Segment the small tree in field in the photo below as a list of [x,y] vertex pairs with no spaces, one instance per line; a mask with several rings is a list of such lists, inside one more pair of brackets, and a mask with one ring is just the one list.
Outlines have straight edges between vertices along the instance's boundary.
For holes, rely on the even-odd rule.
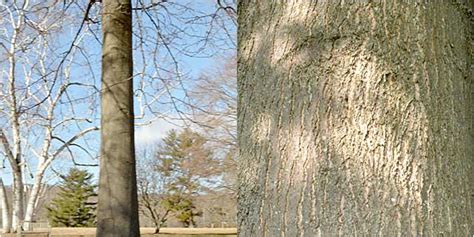
[[202,214],[197,209],[194,204],[194,197],[199,193],[205,192],[208,188],[206,184],[211,183],[221,172],[221,163],[213,154],[211,150],[206,145],[207,140],[204,137],[190,129],[185,129],[179,133],[173,130],[163,139],[163,144],[159,149],[156,155],[158,160],[158,164],[155,168],[164,178],[170,180],[167,184],[166,189],[168,194],[164,201],[170,205],[178,220],[182,223],[184,227],[196,226],[194,218]]
[[207,145],[207,139],[190,129],[185,129],[179,132],[175,130],[170,131],[159,146],[152,153],[152,157],[147,157],[147,152],[142,154],[142,163],[139,164],[138,181],[138,187],[141,213],[153,220],[155,227],[155,233],[158,233],[160,229],[171,216],[180,222],[185,227],[196,227],[195,217],[203,215],[195,205],[195,197],[212,189],[214,184],[219,178],[222,173],[222,162],[211,150]]
[[193,227],[198,227],[194,218],[202,216],[203,212],[197,209],[191,197],[184,194],[184,193],[175,192],[165,196],[161,202],[162,207],[169,211],[174,213],[174,217],[182,224],[182,226],[187,228],[192,226]]
[[72,168],[67,176],[62,178],[63,180],[60,185],[60,190],[57,197],[52,201],[51,205],[47,207],[49,220],[52,226],[57,227],[90,227],[94,226],[95,219],[96,215],[95,216],[96,203],[91,203],[89,198],[97,196],[95,189],[98,186],[92,183],[92,179],[93,175],[84,170],[80,170],[76,168]]
[[201,217],[203,212],[201,210],[197,210],[196,206],[194,204],[192,199],[188,198],[183,198],[185,199],[180,200],[180,202],[176,203],[174,209],[176,212],[176,218],[178,221],[182,223],[183,227],[197,227],[196,220],[195,222],[195,217]]

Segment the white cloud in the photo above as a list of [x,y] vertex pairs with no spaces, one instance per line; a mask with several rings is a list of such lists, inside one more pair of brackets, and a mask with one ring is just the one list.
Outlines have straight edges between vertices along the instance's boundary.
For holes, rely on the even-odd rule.
[[180,129],[181,121],[175,121],[169,122],[163,119],[159,119],[148,125],[139,127],[136,129],[135,138],[136,145],[144,145],[156,143],[166,136],[167,132],[173,129]]

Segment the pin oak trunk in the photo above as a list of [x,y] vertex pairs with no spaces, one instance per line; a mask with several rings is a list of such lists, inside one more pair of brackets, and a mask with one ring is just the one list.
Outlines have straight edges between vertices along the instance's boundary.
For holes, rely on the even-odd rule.
[[133,71],[132,48],[132,17],[130,0],[103,0],[102,21],[103,42],[102,55],[101,129],[101,146],[99,190],[97,236],[130,237],[139,236],[138,207],[137,200],[134,137],[133,90],[132,75]]
[[473,232],[473,111],[472,34],[473,24],[472,5],[467,1],[269,1],[241,0],[239,4],[238,54],[238,137],[240,153],[240,182],[238,227],[240,236],[363,236],[367,235],[386,236],[472,236]]

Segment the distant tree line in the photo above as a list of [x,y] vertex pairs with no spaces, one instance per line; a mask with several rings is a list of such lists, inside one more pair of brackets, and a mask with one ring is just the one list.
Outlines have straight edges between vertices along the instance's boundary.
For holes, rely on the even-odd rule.
[[[223,178],[226,171],[225,166],[225,160],[227,156],[221,157],[213,152],[214,147],[209,145],[209,140],[198,132],[188,128],[181,130],[170,130],[161,142],[152,146],[149,150],[138,153],[138,193],[140,212],[141,216],[150,219],[155,227],[155,233],[159,232],[160,228],[166,226],[170,220],[180,223],[184,227],[198,227],[196,217],[202,217],[204,209],[209,209],[207,213],[214,213],[219,208],[218,216],[225,216],[224,208],[211,205],[213,200],[206,200],[223,194],[232,203],[234,194],[228,192],[223,186],[228,186],[228,182]],[[59,190],[56,196],[46,208],[49,222],[53,227],[92,227],[96,225],[97,186],[93,181],[93,175],[84,170],[72,168],[67,175],[63,176],[58,186]],[[208,219],[215,219],[215,217],[208,217]],[[235,204],[229,206],[235,208]]]

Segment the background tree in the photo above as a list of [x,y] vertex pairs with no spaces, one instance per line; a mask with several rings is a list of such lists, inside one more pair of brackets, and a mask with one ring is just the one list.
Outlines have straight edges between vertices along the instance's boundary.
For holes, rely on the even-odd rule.
[[[236,56],[233,54],[220,57],[214,61],[216,66],[210,70],[203,72],[200,77],[193,81],[192,85],[188,91],[190,100],[186,105],[193,128],[206,138],[208,147],[213,151],[214,156],[218,157],[221,161],[220,167],[222,174],[222,178],[210,192],[217,199],[224,201],[226,208],[221,204],[220,208],[230,213],[236,213],[237,192],[238,188],[237,183],[237,160],[238,156],[237,137],[237,80],[236,76],[237,66]],[[209,205],[205,206],[203,212],[203,219],[207,222],[211,221],[211,226],[216,223],[223,224],[222,218],[218,218],[212,219],[219,213],[213,211],[216,207],[210,207],[214,204],[218,203],[217,200],[209,200]],[[231,221],[227,224],[232,224],[236,221]],[[233,206],[236,210],[231,210]],[[209,196],[207,198],[214,199]]]
[[64,177],[59,186],[59,192],[56,198],[53,199],[49,207],[47,206],[49,222],[54,227],[91,227],[95,226],[95,214],[96,204],[95,200],[90,200],[97,196],[95,188],[96,189],[97,185],[93,184],[93,175],[84,170],[80,170],[76,168],[71,168],[67,176]]
[[186,193],[190,195],[206,190],[207,185],[212,185],[214,178],[220,174],[221,170],[219,166],[221,161],[215,157],[210,149],[206,146],[207,140],[198,133],[187,128],[178,133],[176,130],[171,130],[163,140],[156,153],[156,159],[159,161],[155,169],[164,176],[171,179],[167,189],[174,190],[179,190],[179,192]]
[[155,147],[139,148],[137,168],[137,183],[139,206],[140,213],[151,220],[155,228],[155,233],[159,233],[160,229],[165,226],[167,221],[172,215],[172,205],[166,205],[163,202],[166,192],[165,188],[170,179],[165,177],[162,177],[160,173],[156,172],[155,168],[157,161],[155,158]]
[[258,1],[244,0],[239,2],[238,127],[240,182],[238,227],[240,236],[322,236],[330,235],[351,236],[357,235],[404,236],[438,235],[468,236],[473,234],[473,195],[474,130],[473,111],[472,37],[473,33],[472,4],[461,1],[448,2],[366,1]]
[[162,205],[173,212],[174,212],[174,217],[181,223],[183,227],[197,227],[195,217],[199,217],[202,216],[202,211],[197,209],[196,205],[194,204],[194,200],[189,196],[182,193],[172,191],[172,192],[165,197],[162,202]]
[[222,170],[224,177],[220,186],[227,189],[234,196],[237,192],[237,133],[237,80],[236,76],[237,64],[235,55],[232,55],[223,57],[216,61],[217,66],[211,70],[202,74],[193,84],[188,92],[190,100],[187,107],[194,126],[207,140],[208,146],[213,150],[214,154],[222,159]]
[[[212,151],[207,145],[207,139],[190,129],[185,129],[179,132],[175,130],[171,130],[159,145],[154,149],[140,153],[142,159],[139,164],[138,185],[140,204],[142,213],[151,218],[157,231],[162,227],[167,220],[171,218],[177,219],[186,227],[197,226],[195,217],[200,216],[202,212],[195,205],[195,198],[200,195],[204,195],[214,189],[219,181],[222,170],[222,160],[214,155]],[[152,154],[150,157],[147,152]]]
[[196,216],[200,216],[200,212],[196,210],[193,198],[200,193],[204,193],[209,189],[208,185],[212,186],[215,182],[217,175],[221,174],[221,161],[217,159],[206,145],[207,140],[204,137],[190,129],[185,129],[179,133],[175,130],[170,131],[167,136],[163,139],[163,144],[158,148],[156,158],[158,162],[155,168],[163,177],[169,179],[166,188],[167,194],[164,200],[171,209],[177,213],[176,217],[185,227],[196,226],[194,219]]

